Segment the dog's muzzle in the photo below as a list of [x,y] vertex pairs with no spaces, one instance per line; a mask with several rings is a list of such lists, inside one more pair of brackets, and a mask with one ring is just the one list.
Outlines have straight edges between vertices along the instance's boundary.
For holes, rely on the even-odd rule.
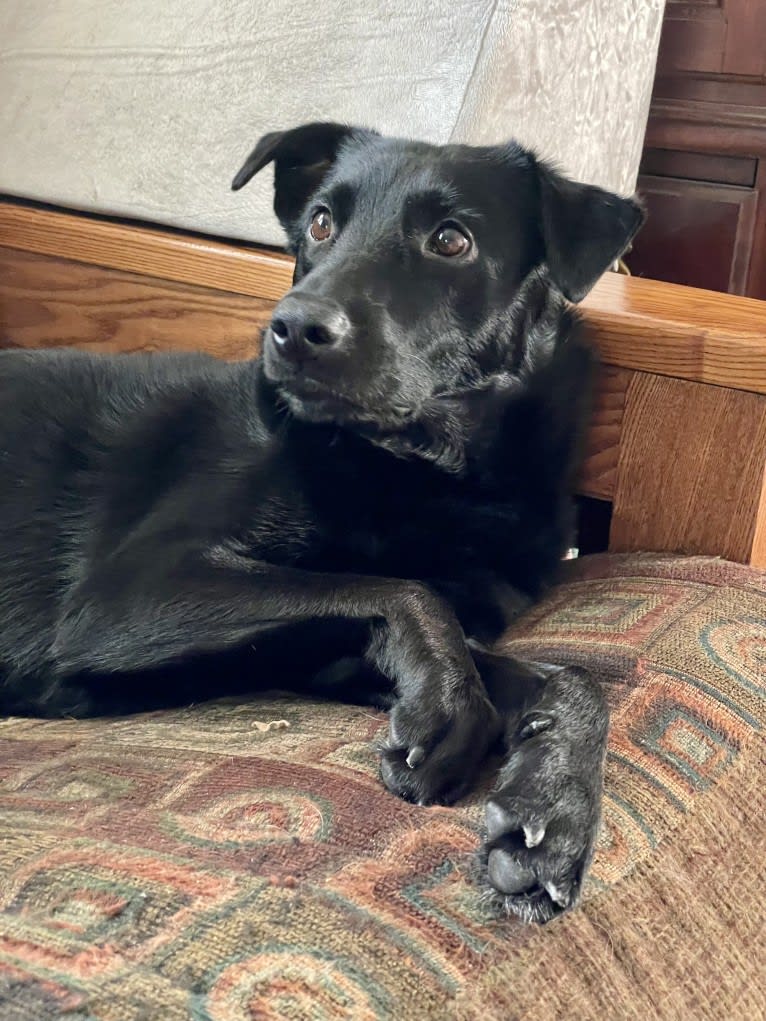
[[341,306],[331,300],[308,294],[289,294],[276,307],[270,325],[269,335],[274,353],[281,359],[295,366],[322,358],[325,354],[342,346],[351,334],[351,323]]

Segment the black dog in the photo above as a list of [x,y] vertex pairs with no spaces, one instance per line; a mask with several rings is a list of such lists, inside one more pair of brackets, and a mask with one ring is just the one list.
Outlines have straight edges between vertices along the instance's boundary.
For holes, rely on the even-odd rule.
[[279,683],[363,699],[393,697],[389,740],[382,756],[382,779],[391,791],[416,802],[453,801],[467,790],[491,747],[503,736],[509,756],[487,810],[486,872],[500,904],[527,919],[546,920],[574,903],[591,853],[597,825],[607,714],[599,688],[580,671],[516,662],[485,651],[485,643],[553,578],[572,531],[570,495],[588,398],[591,358],[563,296],[577,302],[624,249],[643,219],[636,202],[566,180],[521,147],[433,147],[332,124],[313,124],[262,138],[233,182],[237,190],[270,161],[275,165],[275,207],[296,258],[295,286],[276,308],[260,360],[230,365],[202,356],[96,357],[75,353],[0,354],[0,691],[5,712],[55,714],[119,712]]

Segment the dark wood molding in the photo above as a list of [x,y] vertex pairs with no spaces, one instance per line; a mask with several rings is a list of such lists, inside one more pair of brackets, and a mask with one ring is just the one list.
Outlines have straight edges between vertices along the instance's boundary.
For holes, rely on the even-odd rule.
[[725,77],[711,74],[687,74],[665,75],[658,73],[655,79],[653,94],[653,102],[661,98],[691,101],[703,101],[762,109],[766,103],[766,80],[755,78]]
[[[650,218],[647,228],[638,238],[630,266],[638,273],[698,286],[712,286],[766,300],[766,265],[759,248],[766,234],[766,181],[762,169],[766,161],[766,2],[762,0],[667,0],[642,164],[643,186]],[[750,188],[752,196],[740,195],[741,217],[735,222],[728,185]],[[705,196],[693,192],[699,181],[720,187],[717,192],[709,186]],[[714,245],[717,232],[723,235],[723,247]],[[673,205],[667,196],[674,194],[678,201]],[[715,266],[711,265],[706,253],[712,253]]]
[[657,97],[652,102],[645,140],[646,147],[664,149],[686,149],[693,152],[713,152],[731,155],[766,156],[766,108],[708,101]]

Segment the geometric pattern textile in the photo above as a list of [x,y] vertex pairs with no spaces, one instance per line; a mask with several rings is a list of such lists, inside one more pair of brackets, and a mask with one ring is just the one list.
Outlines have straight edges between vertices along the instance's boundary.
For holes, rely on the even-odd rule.
[[0,722],[0,1018],[4,1021],[410,1021],[509,1021],[513,1019],[748,1019],[765,1017],[764,900],[766,849],[764,730],[766,726],[766,573],[715,559],[640,555],[598,555],[568,564],[564,580],[505,634],[499,646],[518,656],[586,666],[603,681],[612,710],[601,833],[581,907],[540,930],[491,916],[471,875],[491,770],[478,790],[455,807],[419,807],[393,798],[378,782],[375,744],[385,733],[386,717],[373,710],[279,696],[221,701],[129,717],[80,721],[9,718]]

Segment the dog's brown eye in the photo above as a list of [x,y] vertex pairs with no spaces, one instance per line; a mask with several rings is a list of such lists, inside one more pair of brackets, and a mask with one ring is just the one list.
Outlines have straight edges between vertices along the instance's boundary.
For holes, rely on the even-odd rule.
[[316,211],[312,219],[309,231],[311,236],[315,241],[320,242],[326,240],[331,236],[332,232],[333,223],[331,214],[328,209],[323,208]]
[[456,227],[451,225],[442,225],[431,237],[429,246],[433,252],[445,257],[454,257],[467,254],[471,247],[471,241],[465,234]]

